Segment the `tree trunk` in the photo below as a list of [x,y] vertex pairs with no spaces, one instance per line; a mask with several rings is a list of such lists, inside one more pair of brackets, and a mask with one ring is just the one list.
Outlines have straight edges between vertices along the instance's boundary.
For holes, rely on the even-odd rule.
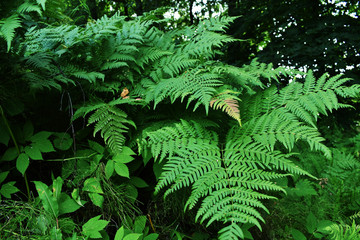
[[190,0],[189,3],[190,4],[189,9],[190,21],[190,25],[193,25],[194,21],[193,8],[194,0]]

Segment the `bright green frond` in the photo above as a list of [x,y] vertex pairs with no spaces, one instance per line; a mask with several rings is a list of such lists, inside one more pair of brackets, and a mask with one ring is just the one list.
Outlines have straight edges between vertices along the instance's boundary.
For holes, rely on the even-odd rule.
[[0,36],[4,38],[7,43],[7,51],[9,51],[11,46],[11,43],[15,36],[15,30],[19,27],[21,26],[21,21],[20,17],[16,14],[13,15],[9,17],[4,20],[0,21],[0,27],[1,25],[0,32]]

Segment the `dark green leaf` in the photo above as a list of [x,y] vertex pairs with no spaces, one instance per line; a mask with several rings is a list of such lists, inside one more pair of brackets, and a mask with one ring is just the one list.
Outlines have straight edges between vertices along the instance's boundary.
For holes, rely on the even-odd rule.
[[311,211],[307,217],[306,222],[306,227],[309,233],[311,234],[316,230],[317,224],[317,220],[313,213]]
[[24,154],[26,153],[21,153],[18,157],[16,163],[16,167],[20,173],[24,174],[27,169],[29,165],[29,159],[28,155]]
[[130,183],[131,183],[138,188],[144,188],[149,186],[144,180],[138,177],[133,177],[130,179]]
[[42,140],[39,140],[35,142],[32,143],[33,147],[37,148],[42,152],[48,153],[49,152],[53,152],[56,150],[53,147],[53,146],[50,140],[44,139],[40,139]]
[[41,153],[39,149],[31,145],[30,146],[26,146],[24,150],[25,150],[25,152],[31,159],[36,160],[43,160],[42,154]]
[[0,175],[0,184],[5,180],[9,173],[9,171],[4,171],[6,172],[1,172]]
[[50,132],[46,131],[42,131],[40,132],[39,132],[35,134],[32,136],[31,136],[30,140],[33,142],[40,142],[44,140],[46,140],[53,134]]
[[304,234],[299,231],[299,230],[292,228],[291,229],[291,235],[293,236],[294,240],[307,240],[307,239]]
[[64,193],[62,193],[59,199],[59,215],[75,212],[77,210],[81,207],[76,201],[66,194]]
[[98,143],[90,140],[88,140],[88,141],[90,148],[99,153],[102,154],[104,153],[105,148]]
[[11,194],[15,193],[19,191],[19,189],[13,185],[17,182],[13,181],[11,182],[6,183],[2,185],[1,186],[0,193],[5,197],[10,199],[11,198]]
[[1,161],[10,161],[14,160],[18,156],[18,152],[16,148],[14,147],[10,148],[8,148],[5,152],[1,159]]
[[320,220],[318,224],[317,231],[322,233],[324,234],[328,234],[332,231],[331,230],[330,226],[334,224],[336,224],[331,221],[327,220]]

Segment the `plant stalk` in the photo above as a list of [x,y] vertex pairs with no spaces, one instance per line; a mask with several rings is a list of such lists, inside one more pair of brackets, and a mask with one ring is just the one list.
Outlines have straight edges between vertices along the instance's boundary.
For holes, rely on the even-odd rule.
[[[18,153],[19,156],[20,154],[20,150],[14,135],[5,116],[5,114],[1,105],[0,106],[0,111],[4,122],[7,128],[13,142]],[[28,182],[26,173],[24,173],[24,179],[26,187],[27,193],[27,197],[29,201],[30,199],[30,191]]]

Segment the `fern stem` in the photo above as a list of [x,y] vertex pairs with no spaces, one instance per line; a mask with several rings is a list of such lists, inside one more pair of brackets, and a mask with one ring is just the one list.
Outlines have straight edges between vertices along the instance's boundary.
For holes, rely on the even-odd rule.
[[[18,153],[19,156],[20,154],[20,150],[14,135],[12,131],[6,118],[5,114],[1,105],[0,106],[0,111],[4,122],[7,128],[13,142]],[[24,173],[24,179],[26,187],[27,193],[27,197],[29,201],[30,199],[30,191],[28,182],[26,173]]]
[[[221,152],[221,160],[223,163],[226,175],[226,177],[228,181],[228,185],[229,189],[232,189],[232,186],[230,184],[230,179],[227,169],[226,163],[224,157],[224,153],[225,151],[222,147]],[[231,193],[232,191],[231,200],[231,204],[233,207],[234,203],[234,198],[232,190]],[[233,219],[231,222],[232,223],[234,223]],[[226,218],[225,221],[227,221]]]

